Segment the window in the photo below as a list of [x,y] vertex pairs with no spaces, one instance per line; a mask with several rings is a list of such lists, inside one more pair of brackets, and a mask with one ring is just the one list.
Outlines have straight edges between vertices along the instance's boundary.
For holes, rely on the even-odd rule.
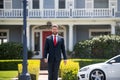
[[35,32],[34,34],[34,38],[35,42],[34,49],[36,51],[40,51],[40,32]]
[[66,5],[65,1],[66,0],[59,0],[59,9],[65,9],[65,3]]
[[3,6],[3,0],[0,0],[0,9],[3,9],[4,4]]
[[109,6],[109,1],[107,0],[94,0],[94,8],[108,8]]
[[39,1],[40,0],[33,0],[33,9],[39,9],[39,5],[40,7],[39,3],[40,4]]
[[107,35],[111,34],[111,30],[109,29],[90,29],[89,32],[89,37],[91,37],[89,38],[98,36],[103,35]]
[[118,57],[114,59],[115,61],[115,63],[120,63],[120,57]]
[[0,44],[8,42],[8,30],[0,30]]

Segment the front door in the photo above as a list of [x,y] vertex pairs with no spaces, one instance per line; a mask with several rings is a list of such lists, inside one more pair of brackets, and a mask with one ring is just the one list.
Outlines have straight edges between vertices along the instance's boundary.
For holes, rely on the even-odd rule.
[[42,34],[42,53],[44,53],[44,48],[46,37],[52,34],[52,32],[50,31],[43,31]]

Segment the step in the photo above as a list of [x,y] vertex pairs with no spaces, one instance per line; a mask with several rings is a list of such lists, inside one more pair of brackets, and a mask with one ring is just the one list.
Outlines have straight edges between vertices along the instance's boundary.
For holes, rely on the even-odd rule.
[[40,70],[39,75],[48,75],[48,71],[46,70]]

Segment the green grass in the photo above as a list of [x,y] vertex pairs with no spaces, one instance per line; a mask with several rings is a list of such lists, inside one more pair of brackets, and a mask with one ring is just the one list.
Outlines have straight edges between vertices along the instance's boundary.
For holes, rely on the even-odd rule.
[[18,73],[17,71],[0,71],[0,80],[11,80],[11,78],[13,78],[17,77]]

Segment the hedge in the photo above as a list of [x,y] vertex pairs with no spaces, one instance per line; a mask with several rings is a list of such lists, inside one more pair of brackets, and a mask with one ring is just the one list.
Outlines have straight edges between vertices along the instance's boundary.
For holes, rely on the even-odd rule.
[[102,36],[94,37],[91,39],[87,40],[78,42],[74,47],[74,54],[75,52],[74,56],[76,56],[73,58],[99,58],[99,59],[103,58],[108,59],[119,54],[120,54],[120,48],[119,50],[120,46],[120,36],[114,35],[106,35]]
[[[9,43],[4,43],[0,45],[0,57],[1,61],[3,59],[22,59],[23,57],[23,47],[21,43],[13,42],[7,42]],[[32,51],[29,51],[28,49],[28,59],[30,59],[33,55]]]
[[98,63],[100,63],[106,61],[106,59],[71,59],[72,61],[77,62],[78,62],[80,67],[82,67],[93,64]]
[[79,63],[71,61],[72,60],[68,60],[66,66],[62,60],[60,66],[60,71],[59,75],[61,76],[62,80],[77,80],[77,75],[79,68]]
[[[18,64],[21,64],[22,62],[22,60],[0,60],[0,69],[1,71],[5,70],[3,71],[8,70],[18,70]],[[28,61],[30,64],[31,62],[32,59],[29,59]],[[32,63],[33,63],[33,62],[32,61]],[[30,62],[29,62],[29,61],[30,61]]]
[[22,60],[0,60],[0,70],[17,70],[18,68],[17,69],[18,64],[22,63]]
[[[28,74],[29,72],[31,76],[31,80],[38,80],[39,73],[40,69],[40,60],[28,60]],[[19,75],[18,75],[19,77],[22,72],[22,64],[18,64],[18,71]]]

